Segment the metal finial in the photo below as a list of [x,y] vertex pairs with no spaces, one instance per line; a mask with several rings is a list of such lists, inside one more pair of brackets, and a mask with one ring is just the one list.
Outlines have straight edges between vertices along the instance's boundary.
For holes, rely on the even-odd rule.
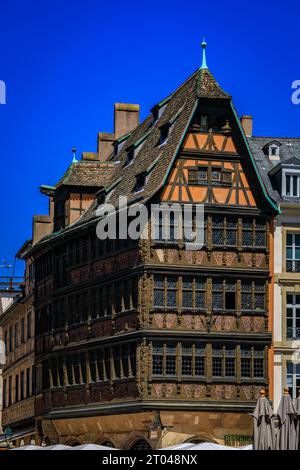
[[73,158],[72,163],[76,163],[77,161],[76,157],[76,153],[77,149],[74,147],[72,148]]
[[201,44],[202,50],[202,62],[201,69],[208,69],[206,61],[206,51],[207,43],[203,37],[203,40]]

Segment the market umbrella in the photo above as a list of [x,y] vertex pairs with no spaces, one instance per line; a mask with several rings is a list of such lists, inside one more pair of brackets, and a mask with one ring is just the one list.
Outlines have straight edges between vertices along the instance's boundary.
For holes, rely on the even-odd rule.
[[296,411],[291,398],[289,394],[289,388],[284,388],[284,394],[280,402],[279,407],[277,412],[278,420],[278,429],[276,439],[276,450],[297,450],[296,439],[296,427],[295,425]]
[[300,389],[299,391],[299,395],[297,399],[295,401],[294,405],[296,413],[296,417],[295,421],[296,425],[296,449],[299,450],[300,450]]
[[254,450],[273,450],[275,446],[275,434],[274,413],[272,408],[268,400],[265,395],[265,390],[262,389],[254,411],[251,415],[254,419]]

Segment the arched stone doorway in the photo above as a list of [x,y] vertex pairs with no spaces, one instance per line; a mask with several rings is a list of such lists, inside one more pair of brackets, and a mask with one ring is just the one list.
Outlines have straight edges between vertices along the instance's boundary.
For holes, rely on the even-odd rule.
[[187,440],[183,442],[186,443],[197,444],[206,443],[213,443],[217,444],[218,442],[212,438],[207,436],[194,436],[190,438]]
[[142,438],[141,438],[137,440],[129,447],[129,450],[152,450],[152,448],[148,441]]
[[64,444],[72,447],[75,447],[81,445],[81,443],[77,440],[71,440],[69,441],[68,441]]
[[105,441],[101,442],[101,443],[100,445],[112,448],[115,448],[114,444],[110,441],[108,440],[109,441]]

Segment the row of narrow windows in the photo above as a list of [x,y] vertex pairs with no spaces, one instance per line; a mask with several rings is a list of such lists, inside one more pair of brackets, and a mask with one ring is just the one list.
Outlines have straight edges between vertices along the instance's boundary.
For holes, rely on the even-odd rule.
[[8,327],[4,332],[5,351],[9,353],[13,351],[32,337],[32,314],[30,310],[26,316],[22,317],[20,322],[16,322]]
[[[54,269],[53,259],[55,255],[56,263],[55,270],[56,274],[61,276],[68,266],[71,267],[99,258],[130,247],[136,245],[136,241],[129,239],[113,239],[99,240],[94,233],[70,242],[67,247],[57,249],[54,254],[50,252],[42,256],[36,261],[35,270],[36,281],[38,282],[53,273]],[[207,216],[205,220],[205,245],[222,246],[250,248],[267,248],[267,230],[266,223],[263,219],[257,218],[246,218],[231,216]],[[155,228],[155,239],[162,241],[174,241],[178,239],[178,220],[172,211],[168,217],[160,212]],[[195,217],[191,225],[195,228]],[[184,238],[184,229],[179,232],[182,233]],[[62,279],[61,282],[66,282],[66,279]]]
[[260,280],[252,281],[248,279],[237,280],[233,279],[211,278],[187,276],[155,275],[154,280],[153,303],[154,308],[174,308],[202,310],[204,311],[211,305],[212,311],[219,313],[223,311],[234,311],[238,310],[246,312],[265,312],[266,308],[266,295],[267,287],[266,280]]
[[34,395],[35,391],[35,371],[33,367],[31,369],[30,367],[13,376],[9,376],[8,378],[3,380],[3,407],[5,408],[13,404],[23,400],[29,398]]
[[[202,343],[181,343],[183,344],[155,342],[152,347],[152,374],[155,376],[176,376],[180,374],[187,377],[205,377],[207,376],[229,378],[236,378],[239,369],[239,375],[243,378],[247,379],[264,378],[266,373],[265,362],[265,349],[263,346],[239,345],[206,344]],[[210,354],[211,360],[208,359]]]
[[[208,376],[215,378],[228,378],[235,379],[239,376],[248,380],[262,379],[266,377],[266,351],[264,346],[245,344],[241,345],[216,343],[212,344],[184,342],[180,343],[170,342],[153,342],[151,346],[151,376],[156,377],[176,377],[202,379]],[[68,386],[109,381],[134,377],[136,373],[136,343],[131,343],[84,352],[64,354],[42,362],[42,386],[44,390],[53,387]]]
[[[170,309],[174,308],[184,310],[205,311],[209,309],[216,313],[241,311],[247,313],[258,313],[263,314],[267,309],[267,279],[253,281],[249,279],[208,278],[201,276],[154,275],[152,302],[152,309]],[[70,326],[83,323],[87,321],[106,317],[110,318],[112,314],[116,314],[136,309],[138,305],[138,278],[134,277],[76,293],[60,299],[51,304],[47,304],[36,312],[36,335],[48,332],[53,329],[61,328],[66,325]]]
[[43,390],[53,387],[68,386],[109,381],[118,379],[131,378],[135,376],[136,372],[136,343],[132,343],[124,345],[119,345],[83,352],[60,355],[42,362],[42,386]]
[[137,308],[138,300],[138,277],[131,277],[133,278],[123,279],[117,282],[104,285],[95,288],[82,291],[56,301],[52,304],[47,305],[36,311],[36,331],[37,335],[47,332],[53,329],[64,327],[67,323],[70,326],[86,322],[88,320],[92,320],[106,317],[110,318],[112,314],[117,314]]

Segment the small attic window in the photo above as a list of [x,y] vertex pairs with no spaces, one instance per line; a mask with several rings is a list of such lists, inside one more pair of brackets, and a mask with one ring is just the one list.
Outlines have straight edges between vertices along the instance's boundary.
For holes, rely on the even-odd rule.
[[134,147],[132,147],[127,150],[126,164],[129,165],[133,160],[135,155],[135,151]]
[[146,173],[141,173],[138,175],[136,175],[136,183],[134,189],[135,192],[139,192],[143,190],[145,186],[146,180]]
[[281,146],[280,142],[274,141],[272,141],[263,147],[265,154],[268,155],[269,159],[274,160],[279,160],[280,158],[280,146]]
[[160,145],[164,144],[167,140],[169,135],[169,131],[170,127],[169,123],[160,128]]
[[154,125],[159,118],[159,109],[160,108],[156,107],[152,110],[152,125]]
[[278,156],[279,154],[279,147],[274,145],[273,145],[269,147],[269,156]]
[[101,189],[96,193],[97,203],[99,206],[105,204],[106,198],[106,191],[103,187],[103,189]]

